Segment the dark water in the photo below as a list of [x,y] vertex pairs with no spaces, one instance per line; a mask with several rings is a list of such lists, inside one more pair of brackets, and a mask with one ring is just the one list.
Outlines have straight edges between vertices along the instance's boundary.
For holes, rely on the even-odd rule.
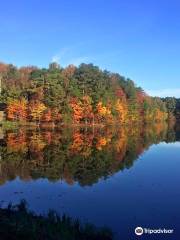
[[15,131],[0,131],[0,139],[0,203],[3,208],[10,202],[16,204],[22,199],[26,200],[30,209],[38,213],[47,213],[49,209],[54,209],[60,214],[64,213],[73,218],[78,218],[83,222],[93,223],[97,226],[106,226],[112,229],[117,239],[136,239],[134,231],[135,227],[140,226],[153,229],[163,228],[174,229],[174,234],[162,234],[144,235],[138,239],[178,239],[180,233],[180,132],[177,127],[164,124],[157,124],[153,126],[140,126],[124,129],[118,127],[99,129],[79,129],[73,128],[50,130],[34,130],[22,129]]

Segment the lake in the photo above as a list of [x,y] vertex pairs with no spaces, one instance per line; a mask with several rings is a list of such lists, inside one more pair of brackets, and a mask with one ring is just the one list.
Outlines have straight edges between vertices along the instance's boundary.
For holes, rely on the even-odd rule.
[[[87,128],[41,129],[33,129],[5,130],[1,129],[0,134],[0,201],[1,207],[6,207],[10,201],[15,205],[22,199],[26,200],[30,209],[37,213],[46,214],[51,208],[60,214],[64,213],[73,218],[78,218],[82,222],[89,222],[99,227],[107,226],[115,233],[115,239],[136,239],[134,230],[138,225],[144,228],[157,229],[162,228],[174,229],[174,233],[168,235],[168,239],[175,239],[180,233],[180,190],[179,186],[180,180],[180,127],[160,123],[153,125],[136,126],[121,128],[117,126],[100,128]],[[153,234],[153,239],[164,239],[164,234]],[[146,234],[147,239],[152,236]]]

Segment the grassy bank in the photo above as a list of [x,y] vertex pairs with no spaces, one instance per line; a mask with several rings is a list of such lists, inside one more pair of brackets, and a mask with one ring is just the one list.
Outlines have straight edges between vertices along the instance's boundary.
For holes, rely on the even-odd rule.
[[[167,123],[167,121],[149,122],[150,121],[146,122],[143,123],[139,121],[136,121],[132,123],[127,123],[125,122],[121,123],[121,124],[116,121],[108,124],[102,123],[103,124],[97,123],[94,124],[90,123],[87,124],[83,123],[77,123],[79,124],[73,123],[59,123],[55,124],[54,122],[39,122],[41,123],[33,122],[9,121],[2,121],[4,122],[0,122],[0,126],[5,130],[15,130],[24,127],[31,129],[31,128],[34,129],[56,129],[64,127],[69,128],[69,127],[76,128],[95,128],[114,127],[120,127],[118,126],[125,127],[131,127],[138,126],[143,124],[145,126],[161,123]],[[174,123],[176,122],[171,122]]]
[[4,122],[0,122],[0,126],[4,129],[6,130],[17,129],[21,127],[36,128],[46,129],[47,128],[53,129],[53,128],[70,127],[68,126],[75,127],[84,127],[82,128],[89,127],[101,128],[107,125],[105,124],[86,124],[82,123],[77,124],[69,123],[60,123],[56,124],[52,122],[42,122],[39,124],[35,122],[24,122],[6,121],[2,121]]
[[14,129],[18,129],[20,126],[19,122],[4,121],[2,122],[0,122],[0,126],[4,129],[7,130]]

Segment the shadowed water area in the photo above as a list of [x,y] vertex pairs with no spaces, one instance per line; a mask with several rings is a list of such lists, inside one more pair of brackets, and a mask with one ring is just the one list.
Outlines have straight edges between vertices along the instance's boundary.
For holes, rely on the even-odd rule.
[[[40,129],[28,129],[24,128],[12,131],[0,129],[0,199],[1,207],[6,207],[8,203],[17,204],[21,199],[25,199],[30,209],[37,213],[46,214],[51,208],[60,214],[65,214],[73,218],[77,218],[82,222],[89,222],[99,227],[106,226],[114,232],[116,239],[135,238],[134,229],[138,226],[150,228],[163,228],[174,229],[174,235],[168,237],[173,240],[180,233],[180,193],[179,188],[180,176],[179,172],[180,166],[180,129],[178,125],[158,124],[153,125],[135,126],[127,128],[114,127],[90,128]],[[158,236],[159,240],[165,236]]]

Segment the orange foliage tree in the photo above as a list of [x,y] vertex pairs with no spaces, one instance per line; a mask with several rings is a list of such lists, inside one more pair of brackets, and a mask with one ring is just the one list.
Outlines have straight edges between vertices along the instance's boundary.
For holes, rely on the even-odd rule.
[[7,118],[8,120],[12,120],[15,121],[13,120],[19,121],[26,120],[27,116],[27,101],[23,98],[19,100],[17,99],[10,100],[7,105]]
[[72,116],[74,124],[75,123],[79,123],[80,121],[83,117],[83,112],[82,103],[76,98],[71,98],[70,103],[71,109],[72,107],[73,116]]

